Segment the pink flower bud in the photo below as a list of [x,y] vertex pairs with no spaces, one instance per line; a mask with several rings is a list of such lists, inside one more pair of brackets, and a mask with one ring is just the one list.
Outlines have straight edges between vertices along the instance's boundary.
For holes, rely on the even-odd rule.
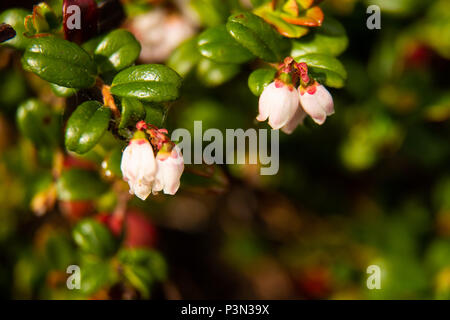
[[276,80],[268,85],[264,90],[259,99],[259,114],[256,119],[259,121],[265,121],[267,118],[270,126],[275,130],[279,129],[286,125],[291,120],[299,106],[299,99],[296,90],[290,85],[285,84],[281,81]]
[[298,92],[301,105],[303,109],[316,123],[320,125],[324,123],[327,116],[334,114],[334,105],[333,100],[331,95],[323,85],[316,83],[306,88],[300,87],[298,88]]
[[121,165],[121,170],[123,175],[123,179],[128,182],[130,189],[130,193],[135,195],[144,201],[152,191],[156,170],[156,162],[152,147],[148,140],[144,138],[139,138],[137,139],[132,139],[129,144],[125,149],[122,156]]
[[157,155],[157,165],[156,180],[154,186],[153,191],[156,192],[163,190],[165,194],[174,195],[177,191],[180,185],[180,179],[184,169],[184,160],[180,150],[178,146],[174,146],[170,153],[160,151]]

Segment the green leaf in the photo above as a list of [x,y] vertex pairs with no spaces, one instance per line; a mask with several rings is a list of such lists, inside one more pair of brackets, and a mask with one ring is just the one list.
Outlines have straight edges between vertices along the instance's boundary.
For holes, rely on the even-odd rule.
[[226,1],[220,0],[192,0],[190,4],[195,11],[198,15],[203,25],[210,27],[219,25],[224,22],[225,22],[227,17],[229,13],[228,8]]
[[101,73],[104,73],[112,71],[119,71],[133,64],[139,56],[141,48],[140,44],[130,32],[122,29],[118,29],[111,32],[105,36],[99,44],[98,44],[94,53],[94,59],[98,66]]
[[61,128],[60,117],[55,113],[52,110],[49,106],[44,104],[36,99],[29,99],[20,105],[17,111],[17,123],[22,134],[38,146],[54,146],[58,145]]
[[77,107],[68,120],[66,129],[65,142],[66,148],[71,151],[81,154],[85,153],[95,146],[107,129],[111,115],[111,110],[96,101],[86,101]]
[[121,166],[120,168],[122,155],[123,147],[120,146],[113,149],[110,153],[104,160],[102,163],[102,169],[105,175],[105,176],[109,177],[113,176],[121,178],[122,177]]
[[95,172],[79,169],[70,169],[63,172],[57,183],[57,187],[58,199],[65,201],[82,201],[95,199],[105,192],[108,186],[103,182]]
[[138,121],[145,119],[146,112],[142,103],[138,100],[134,98],[123,98],[121,101],[122,108],[121,113],[121,119],[119,125],[119,132],[130,127],[134,127]]
[[84,219],[77,224],[72,231],[72,235],[75,242],[80,248],[84,252],[98,256],[105,257],[110,255],[115,252],[116,248],[116,242],[113,236],[109,230],[102,224],[98,222],[93,219]]
[[104,39],[106,35],[104,34],[97,36],[90,39],[81,44],[82,49],[86,51],[92,58],[99,43]]
[[252,93],[256,96],[260,96],[262,93],[265,87],[272,82],[274,78],[276,73],[276,69],[260,69],[253,71],[250,75],[248,79],[248,85]]
[[235,63],[237,64],[246,62],[254,58],[253,54],[233,39],[226,29],[225,25],[221,25],[215,27],[209,28],[199,35],[197,43],[199,52],[205,57],[219,63]]
[[260,58],[269,62],[277,62],[282,60],[289,54],[290,46],[290,41],[283,37],[261,18],[249,12],[243,12],[230,16],[226,25],[228,31],[236,41]]
[[61,97],[69,97],[77,93],[77,90],[73,88],[70,88],[59,86],[53,83],[50,83],[50,88],[51,86],[52,91],[56,96]]
[[177,73],[184,77],[193,69],[198,62],[200,60],[201,56],[198,51],[196,38],[192,38],[184,42],[176,49],[173,52],[169,58],[167,64],[170,68],[174,69]]
[[119,261],[122,265],[125,276],[132,285],[141,291],[144,296],[148,297],[150,293],[150,288],[153,282],[166,280],[167,274],[167,266],[162,256],[157,251],[146,249],[123,249],[119,251],[118,256]]
[[220,64],[208,59],[204,58],[198,63],[197,69],[197,75],[200,80],[207,86],[211,87],[220,85],[224,83],[234,77],[240,70],[240,66],[237,64]]
[[111,88],[111,93],[118,96],[125,97],[133,97],[148,102],[158,102],[169,101],[177,99],[179,95],[179,90],[182,80],[180,76],[173,70],[163,65],[157,64],[148,64],[146,65],[142,65],[130,67],[120,72],[114,77]]
[[145,122],[154,125],[158,127],[163,127],[166,116],[168,109],[167,107],[159,103],[145,103],[144,106],[146,113]]
[[93,86],[95,82],[97,74],[97,69],[95,64],[87,52],[73,42],[68,41],[54,37],[41,37],[32,39],[26,48],[22,60],[22,64],[25,70],[33,72],[43,79],[61,86],[71,88],[87,88]]
[[67,266],[73,263],[74,256],[75,252],[69,237],[62,233],[53,233],[48,239],[45,245],[45,250],[47,259],[50,265],[53,269],[62,270],[66,270]]
[[8,24],[12,26],[16,32],[16,36],[13,38],[6,41],[1,44],[7,46],[22,50],[25,49],[30,40],[22,34],[26,31],[24,24],[25,17],[29,14],[27,10],[15,8],[13,9],[9,9],[0,14],[0,23],[4,23]]
[[340,61],[333,57],[328,55],[322,54],[310,54],[294,58],[298,62],[304,62],[308,65],[308,69],[312,77],[320,83],[325,85],[329,87],[340,88],[344,86],[347,77],[347,73],[344,67]]
[[86,295],[94,294],[106,286],[112,283],[115,278],[116,278],[115,271],[112,267],[111,263],[106,261],[102,261],[97,259],[84,259],[80,267],[81,277],[80,288],[82,293]]
[[338,56],[345,51],[348,45],[348,38],[344,28],[337,20],[327,17],[324,21],[321,27],[317,28],[316,31],[300,39],[293,41],[293,46],[291,52],[291,56],[295,57],[299,57],[303,55],[315,53],[322,54],[326,54],[334,56]]

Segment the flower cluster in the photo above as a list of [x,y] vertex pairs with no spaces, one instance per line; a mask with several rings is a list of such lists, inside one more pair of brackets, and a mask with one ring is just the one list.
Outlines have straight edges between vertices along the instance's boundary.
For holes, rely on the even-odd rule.
[[[297,63],[289,56],[280,66],[276,79],[271,83],[265,87],[259,99],[259,113],[256,119],[259,121],[264,121],[268,119],[268,123],[274,130],[279,129],[288,134],[292,133],[295,128],[302,123],[308,114],[318,125],[324,124],[327,116],[334,114],[334,106],[332,96],[325,87],[309,77],[308,72],[308,66],[304,63]],[[295,87],[296,83],[300,83],[297,89]]]
[[180,178],[184,169],[184,161],[180,150],[167,136],[167,130],[157,128],[141,121],[136,124],[137,129],[133,138],[125,149],[122,156],[121,167],[124,180],[128,182],[130,189],[130,193],[144,200],[152,193],[156,194],[160,191],[172,195],[176,193],[180,184]]

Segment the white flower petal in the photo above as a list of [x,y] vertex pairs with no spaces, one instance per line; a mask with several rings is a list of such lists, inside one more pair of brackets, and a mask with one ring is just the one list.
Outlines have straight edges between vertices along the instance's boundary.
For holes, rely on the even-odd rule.
[[267,86],[260,97],[259,104],[259,114],[257,118],[258,121],[264,121],[268,118],[269,119],[268,123],[274,130],[279,129],[285,125],[292,118],[296,111],[299,103],[298,94],[293,88],[287,85],[283,85],[279,87],[276,86],[275,82],[273,82]]
[[169,194],[172,195],[176,193],[180,185],[180,180],[182,173],[184,169],[184,162],[183,157],[179,148],[176,145],[173,150],[171,155],[163,160],[161,159],[157,159],[157,170],[154,188],[154,191],[158,191],[163,190],[165,194]]
[[333,100],[331,95],[326,88],[322,85],[316,84],[315,92],[311,94],[307,90],[302,93],[303,89],[299,87],[298,92],[301,105],[303,109],[316,123],[320,125],[324,123],[326,119],[327,115],[330,115],[334,113],[334,105]]
[[130,187],[130,193],[135,195],[144,201],[151,192],[154,178],[156,171],[156,162],[151,144],[146,139],[135,139],[130,141],[130,144],[125,149],[122,156],[121,165],[121,170],[125,181],[127,181]]
[[282,127],[282,131],[287,134],[291,134],[295,129],[298,125],[302,124],[306,116],[306,115],[305,111],[300,107],[302,106],[298,106],[296,113],[294,115],[288,123]]

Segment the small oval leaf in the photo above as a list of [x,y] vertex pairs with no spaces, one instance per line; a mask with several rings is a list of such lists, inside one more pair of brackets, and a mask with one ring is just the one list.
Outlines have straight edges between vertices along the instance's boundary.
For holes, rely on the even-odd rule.
[[274,78],[276,73],[276,69],[258,69],[251,73],[248,79],[248,85],[251,91],[254,95],[259,96],[261,95],[265,87],[272,82]]
[[101,257],[105,257],[114,253],[116,248],[116,244],[113,236],[109,230],[105,226],[98,222],[92,219],[84,219],[75,226],[72,232],[72,235],[75,242],[80,248],[84,252],[96,255]]
[[317,80],[320,83],[325,85],[329,87],[340,88],[344,86],[347,75],[346,69],[339,60],[329,55],[321,54],[307,54],[294,59],[298,62],[303,62],[308,65],[308,69],[313,78]]
[[96,101],[86,101],[77,107],[77,109],[73,112],[68,121],[66,130],[65,141],[66,148],[70,151],[76,152],[80,154],[85,153],[95,146],[107,129],[111,115],[111,110]]
[[111,88],[111,93],[118,96],[125,97],[132,97],[149,102],[158,102],[169,101],[177,99],[179,95],[179,90],[182,80],[180,76],[173,70],[161,64],[148,64],[146,65],[132,66],[120,72],[114,77]]
[[333,56],[337,56],[344,52],[348,45],[348,39],[344,28],[337,20],[327,17],[324,21],[321,27],[317,28],[316,31],[300,39],[293,41],[293,46],[291,52],[291,56],[298,57],[303,55],[315,53],[332,55]]
[[198,51],[196,38],[192,38],[184,42],[176,49],[173,52],[169,58],[167,65],[174,70],[183,77],[184,77],[193,69],[200,59],[202,57]]
[[73,88],[69,88],[60,86],[53,83],[50,83],[50,86],[52,91],[56,96],[61,97],[69,97],[77,93],[77,90]]
[[207,86],[214,87],[222,84],[234,77],[240,70],[240,66],[237,64],[220,64],[208,59],[203,58],[199,63],[197,67],[197,75],[200,80]]
[[25,70],[33,72],[43,79],[61,86],[71,88],[87,88],[93,86],[95,82],[97,74],[97,69],[95,64],[87,52],[74,43],[61,39],[53,37],[42,37],[31,40],[25,51],[22,59],[22,63]]
[[124,129],[128,127],[132,126],[134,127],[137,122],[141,120],[145,119],[146,112],[142,103],[138,100],[134,98],[123,98],[121,101],[122,108],[121,113],[121,119],[119,125],[119,132]]
[[244,63],[255,57],[251,52],[235,41],[227,31],[225,25],[220,25],[220,26],[209,28],[199,35],[197,43],[199,52],[205,57],[219,63]]
[[81,169],[72,169],[63,171],[57,183],[58,200],[69,201],[82,201],[95,199],[105,192],[107,190],[107,186],[99,177],[95,172]]
[[235,14],[229,17],[226,27],[228,31],[235,40],[255,55],[269,62],[277,62],[283,60],[288,55],[290,48],[290,41],[284,38],[267,23],[261,18],[249,12],[244,12]]
[[52,111],[50,107],[35,99],[29,99],[20,105],[17,111],[17,120],[19,128],[22,134],[38,146],[54,146],[58,144],[61,128],[60,117]]
[[104,73],[112,71],[119,71],[133,64],[135,60],[139,57],[141,47],[139,43],[131,33],[122,29],[118,29],[107,34],[97,46],[94,53],[94,59],[98,66],[101,73]]

